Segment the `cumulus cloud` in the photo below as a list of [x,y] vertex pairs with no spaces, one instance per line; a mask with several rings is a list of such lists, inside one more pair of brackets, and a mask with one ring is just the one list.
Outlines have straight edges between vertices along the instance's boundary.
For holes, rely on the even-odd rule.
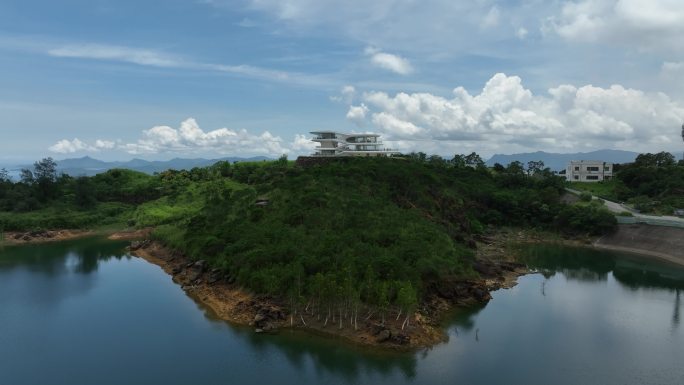
[[558,14],[550,17],[545,29],[556,33],[567,40],[590,42],[621,42],[631,44],[638,44],[641,49],[677,49],[681,51],[681,37],[684,32],[684,3],[679,0],[580,0],[565,2]]
[[107,149],[111,149],[115,147],[115,142],[111,141],[101,140],[95,140],[94,144],[90,145],[76,138],[72,140],[63,139],[59,141],[53,145],[48,148],[52,152],[65,154],[68,153],[73,153],[81,151],[86,151],[93,152],[102,150]]
[[347,104],[351,104],[356,96],[356,90],[354,86],[346,85],[342,87],[339,95],[335,95],[330,97],[331,101],[340,102]]
[[153,154],[174,152],[179,153],[193,153],[210,152],[232,154],[266,154],[275,156],[289,152],[283,140],[267,131],[259,135],[253,135],[243,129],[239,130],[233,130],[226,128],[221,128],[206,132],[200,128],[194,118],[187,118],[177,129],[167,126],[155,126],[142,132],[142,137],[135,142],[122,144],[118,147],[131,154]]
[[370,109],[364,104],[362,103],[358,106],[350,106],[348,111],[345,118],[360,127],[365,125],[366,119],[366,115]]
[[372,47],[367,47],[365,52],[370,58],[371,64],[377,67],[402,75],[407,75],[413,72],[414,70],[412,66],[408,60],[400,56],[384,52]]
[[465,143],[478,143],[485,148],[492,148],[494,143],[525,149],[538,149],[571,150],[606,147],[611,148],[661,148],[677,142],[678,128],[684,120],[684,106],[676,103],[663,93],[649,93],[616,85],[606,88],[587,86],[562,85],[549,89],[547,95],[536,95],[524,87],[520,78],[499,73],[490,78],[479,94],[472,95],[462,87],[455,88],[451,99],[426,93],[399,93],[392,96],[382,92],[364,93],[372,123],[394,141],[461,141]]
[[155,126],[147,130],[143,130],[140,138],[132,142],[103,140],[99,139],[90,144],[76,138],[72,140],[63,139],[49,147],[50,151],[64,154],[85,151],[92,152],[106,150],[112,150],[121,151],[135,155],[175,154],[211,156],[216,155],[239,155],[243,156],[262,155],[275,157],[284,154],[292,153],[301,154],[310,152],[316,145],[305,135],[297,134],[292,142],[287,142],[280,137],[265,131],[260,134],[252,134],[244,129],[234,130],[226,128],[221,128],[210,131],[204,131],[193,118],[188,118],[180,124],[178,128],[167,126]]
[[296,134],[294,139],[291,145],[291,150],[296,153],[309,153],[313,152],[318,143],[316,143],[311,141],[310,138],[305,135],[300,134]]

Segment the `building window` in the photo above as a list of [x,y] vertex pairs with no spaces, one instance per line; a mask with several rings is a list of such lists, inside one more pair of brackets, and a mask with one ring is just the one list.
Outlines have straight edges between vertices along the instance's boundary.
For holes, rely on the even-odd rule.
[[597,172],[599,171],[599,167],[589,166],[587,167],[587,171],[592,172]]
[[579,179],[579,176],[578,175],[574,175],[574,179],[577,180]]
[[610,167],[608,166],[604,166],[604,171],[610,171]]
[[586,178],[586,180],[598,180],[599,178],[599,176],[597,175],[587,175]]
[[578,167],[577,165],[574,169],[575,171],[579,171],[580,169],[579,165]]

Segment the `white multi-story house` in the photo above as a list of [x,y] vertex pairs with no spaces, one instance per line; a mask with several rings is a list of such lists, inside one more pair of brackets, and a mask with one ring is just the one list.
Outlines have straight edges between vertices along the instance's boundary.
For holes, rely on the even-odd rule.
[[595,182],[612,179],[613,173],[613,163],[589,160],[581,160],[577,161],[571,161],[566,168],[566,180],[578,182]]
[[310,133],[314,135],[311,140],[320,144],[315,150],[317,151],[311,156],[320,157],[326,157],[330,156],[334,157],[351,156],[385,156],[393,154],[399,154],[399,152],[393,150],[382,148],[383,144],[378,134],[348,134],[329,131],[318,131]]

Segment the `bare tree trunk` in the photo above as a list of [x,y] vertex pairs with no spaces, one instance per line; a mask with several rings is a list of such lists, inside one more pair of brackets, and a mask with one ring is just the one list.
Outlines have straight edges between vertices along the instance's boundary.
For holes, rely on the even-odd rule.
[[302,315],[300,315],[301,320],[305,327],[306,326],[307,326],[306,322],[304,320]]
[[395,320],[398,320],[400,318],[402,311],[401,307],[399,311],[399,312]]

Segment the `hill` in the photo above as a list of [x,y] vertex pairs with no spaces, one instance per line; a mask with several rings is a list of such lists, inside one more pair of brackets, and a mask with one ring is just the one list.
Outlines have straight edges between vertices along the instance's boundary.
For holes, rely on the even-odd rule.
[[517,161],[521,162],[526,165],[530,161],[543,161],[545,165],[555,171],[563,170],[570,161],[575,160],[598,160],[615,163],[629,163],[634,161],[639,154],[635,152],[618,150],[605,149],[583,153],[551,153],[540,151],[529,153],[523,153],[507,155],[501,154],[496,154],[486,161],[487,166],[492,166],[496,163],[506,166],[512,162]]
[[[269,158],[261,156],[248,158],[238,157],[227,157],[216,159],[194,158],[175,158],[170,160],[160,161],[151,161],[137,158],[127,161],[103,161],[87,156],[79,158],[70,158],[56,161],[58,173],[64,173],[73,176],[92,176],[115,168],[132,170],[150,174],[164,171],[169,169],[184,170],[189,170],[195,167],[207,167],[219,161],[228,161],[232,163],[239,162],[247,162],[269,160]],[[16,180],[20,175],[19,171],[23,168],[31,169],[33,165],[21,165],[17,166],[7,166],[11,177]]]
[[[479,164],[475,168],[435,158],[344,158],[302,168],[284,158],[267,162],[222,162],[188,171],[168,170],[155,175],[117,168],[91,177],[70,178],[38,173],[33,183],[0,182],[0,230],[41,232],[34,229],[118,227],[154,228],[152,236],[178,264],[171,271],[178,275],[181,267],[189,288],[201,281],[224,282],[259,296],[259,311],[281,314],[283,308],[292,323],[297,316],[304,324],[326,327],[329,318],[339,328],[373,330],[391,323],[396,332],[419,318],[411,316],[420,308],[426,318],[412,330],[432,337],[443,301],[453,304],[470,297],[485,302],[489,297],[478,275],[496,271],[476,260],[477,242],[489,228],[504,226],[579,234],[601,234],[615,227],[615,217],[597,204],[567,205],[559,200],[566,184],[563,179],[545,170],[531,176],[516,166],[494,170]],[[400,344],[409,341],[401,336]]]

